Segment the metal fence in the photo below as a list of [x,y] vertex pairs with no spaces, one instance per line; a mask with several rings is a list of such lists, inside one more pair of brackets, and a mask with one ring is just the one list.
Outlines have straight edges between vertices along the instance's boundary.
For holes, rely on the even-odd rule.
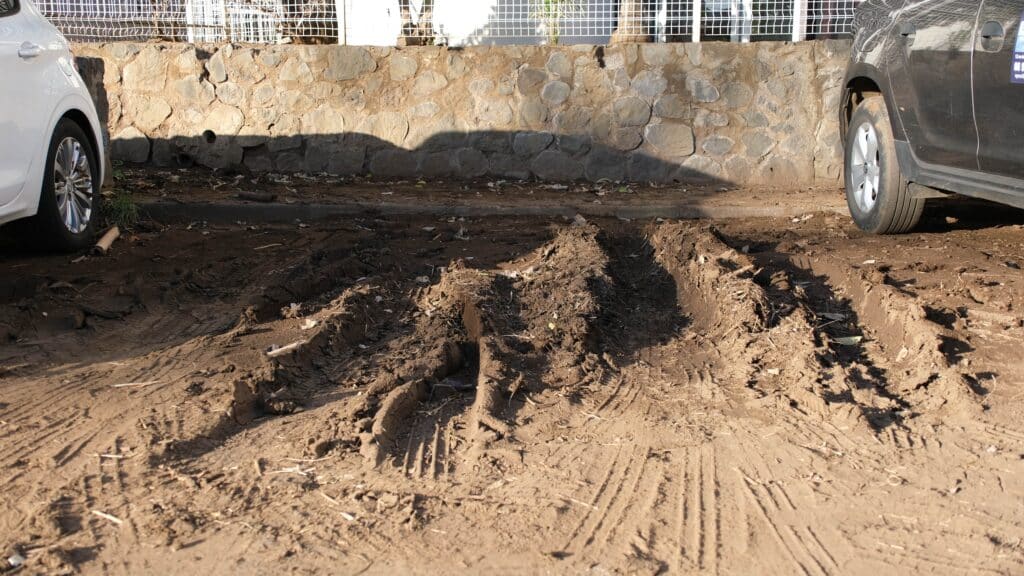
[[379,45],[408,44],[600,44],[614,39],[644,42],[668,42],[714,40],[746,41],[768,39],[796,40],[849,34],[857,0],[36,0],[36,4],[70,39],[81,41],[138,40],[158,39],[187,42],[334,43]]

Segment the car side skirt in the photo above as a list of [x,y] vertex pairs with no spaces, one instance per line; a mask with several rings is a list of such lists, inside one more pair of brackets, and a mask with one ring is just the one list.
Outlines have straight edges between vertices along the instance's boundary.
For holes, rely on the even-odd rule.
[[925,163],[918,160],[909,143],[905,141],[896,141],[895,146],[901,171],[907,180],[924,186],[957,193],[962,195],[996,202],[1024,209],[1024,181],[1007,177]]

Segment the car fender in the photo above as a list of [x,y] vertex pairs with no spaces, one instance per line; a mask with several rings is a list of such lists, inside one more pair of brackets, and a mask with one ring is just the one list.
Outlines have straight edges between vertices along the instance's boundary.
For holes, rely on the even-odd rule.
[[845,141],[848,128],[848,118],[852,112],[849,108],[852,89],[850,87],[855,79],[864,78],[871,80],[879,89],[889,112],[890,123],[895,140],[905,140],[905,132],[899,117],[898,109],[895,102],[892,98],[892,94],[888,77],[872,64],[865,62],[852,62],[849,66],[843,83],[844,89],[839,112],[841,138]]
[[[96,155],[99,182],[103,183],[106,153],[104,143],[104,135],[93,102],[80,94],[72,92],[64,96],[55,106],[47,125],[48,129],[47,134],[52,135],[61,119],[70,112],[75,111],[82,113],[87,119],[90,125],[89,129],[95,141],[91,142]],[[51,137],[48,136],[38,157],[45,159],[48,153]],[[41,164],[37,168],[34,181],[42,183],[42,171],[46,168]]]

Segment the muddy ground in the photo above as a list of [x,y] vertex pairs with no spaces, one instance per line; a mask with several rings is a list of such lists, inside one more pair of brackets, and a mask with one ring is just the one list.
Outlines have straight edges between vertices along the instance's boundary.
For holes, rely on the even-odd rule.
[[106,257],[44,256],[4,245],[0,258],[0,549],[27,573],[182,574],[293,573],[436,573],[1011,574],[1024,572],[1024,347],[1024,216],[1004,209],[972,208],[932,214],[919,234],[866,238],[838,215],[708,222],[368,216],[289,225],[144,222]]

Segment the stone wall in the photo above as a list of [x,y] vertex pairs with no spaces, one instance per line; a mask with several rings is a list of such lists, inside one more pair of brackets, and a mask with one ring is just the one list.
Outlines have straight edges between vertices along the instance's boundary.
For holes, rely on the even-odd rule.
[[548,180],[710,181],[743,184],[838,180],[842,166],[835,112],[849,44],[838,41],[796,43],[723,43],[625,45],[602,47],[369,48],[338,46],[206,46],[124,43],[76,46],[80,64],[109,125],[114,159],[167,166],[199,164],[218,169],[372,175],[390,178],[538,178]]

